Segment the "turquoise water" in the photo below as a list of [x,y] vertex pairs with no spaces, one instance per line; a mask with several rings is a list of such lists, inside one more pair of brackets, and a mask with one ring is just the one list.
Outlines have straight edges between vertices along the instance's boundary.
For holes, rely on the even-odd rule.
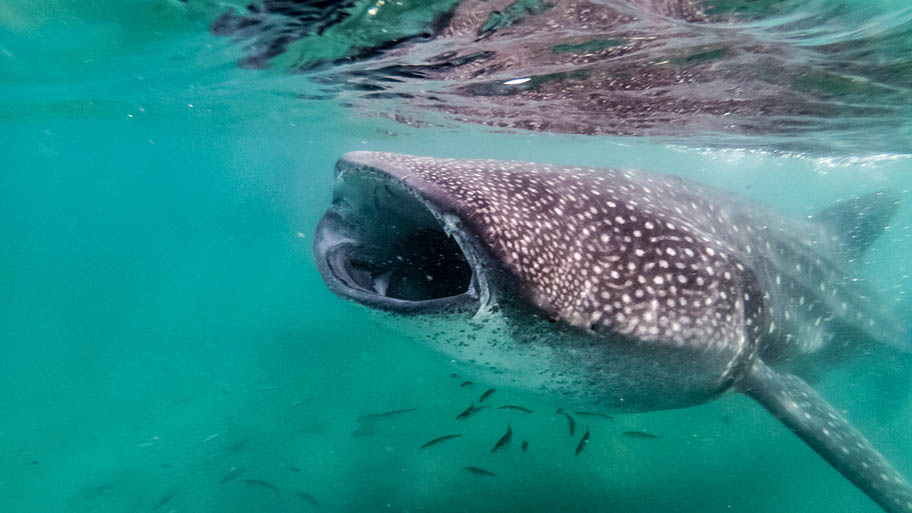
[[[486,388],[483,383],[461,388],[445,362],[402,335],[387,331],[364,309],[337,299],[323,286],[310,251],[314,226],[330,201],[333,162],[346,150],[369,149],[441,156],[497,158],[636,168],[675,173],[756,199],[792,216],[806,216],[841,198],[879,189],[900,190],[905,203],[894,222],[854,271],[871,280],[898,309],[908,309],[912,270],[912,156],[902,151],[791,153],[697,147],[638,138],[496,131],[473,125],[407,126],[330,99],[305,101],[296,96],[311,87],[301,74],[237,67],[244,45],[208,32],[225,5],[148,0],[87,7],[78,2],[13,0],[0,7],[0,409],[0,508],[4,511],[562,511],[689,512],[880,511],[874,504],[756,404],[738,395],[695,408],[603,419],[577,417],[578,429],[590,428],[592,441],[578,457],[565,420],[553,407],[500,391],[490,399],[497,404],[519,403],[535,411],[527,415],[488,408],[465,423],[453,418]],[[849,416],[902,473],[912,477],[912,407],[903,382],[848,363],[821,377],[816,388]],[[901,4],[880,1],[837,21],[885,17]],[[515,435],[510,451],[489,453],[510,418]],[[357,436],[363,414],[412,408],[416,410],[373,422]],[[418,446],[439,435],[461,432],[465,437],[420,451]],[[662,438],[637,440],[619,434],[644,429]],[[465,472],[471,464],[497,473],[494,479]],[[223,483],[235,468],[245,472]]]

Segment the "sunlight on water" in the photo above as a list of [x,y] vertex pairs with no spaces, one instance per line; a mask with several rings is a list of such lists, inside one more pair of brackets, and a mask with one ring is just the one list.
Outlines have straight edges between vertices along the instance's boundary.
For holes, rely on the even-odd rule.
[[[654,134],[659,138],[529,131],[479,120],[499,114],[479,95],[465,112],[430,106],[421,97],[473,79],[433,75],[387,84],[413,97],[364,99],[380,91],[348,87],[395,60],[416,65],[431,57],[432,40],[410,55],[403,47],[305,72],[289,64],[303,62],[287,52],[263,67],[238,66],[251,54],[251,38],[212,34],[211,25],[227,11],[244,12],[244,2],[155,0],[103,3],[12,0],[0,5],[0,151],[0,387],[4,465],[0,466],[0,508],[4,511],[373,511],[878,512],[879,508],[756,403],[735,393],[698,407],[613,417],[575,414],[574,436],[554,403],[500,389],[468,420],[455,419],[489,387],[455,372],[447,360],[379,322],[374,314],[327,291],[313,261],[315,225],[331,202],[334,162],[348,150],[375,150],[442,157],[485,158],[647,170],[677,175],[747,197],[800,220],[837,201],[882,190],[900,194],[901,209],[868,253],[849,268],[907,318],[912,310],[912,170],[907,123],[895,122],[895,139],[874,114],[844,132],[754,133],[704,131]],[[907,116],[911,13],[903,1],[828,3],[827,24],[802,28],[804,44],[819,46],[855,38],[883,42],[877,54],[837,53],[870,75],[859,83],[826,76],[810,77],[814,88],[855,100]],[[908,359],[884,363],[827,361],[832,370],[806,376],[905,476],[912,476]],[[290,45],[309,56],[373,47],[383,30],[360,34],[355,15],[342,25]],[[763,2],[783,17],[743,21],[753,32],[801,22],[821,1]],[[451,3],[386,2],[404,8],[408,33],[419,32]],[[343,2],[360,15],[385,2]],[[508,448],[491,453],[509,424],[513,438]],[[463,435],[421,450],[424,443],[448,433]],[[583,433],[589,431],[586,449],[576,454]],[[873,66],[879,58],[895,76]],[[338,71],[343,81],[322,80]]]

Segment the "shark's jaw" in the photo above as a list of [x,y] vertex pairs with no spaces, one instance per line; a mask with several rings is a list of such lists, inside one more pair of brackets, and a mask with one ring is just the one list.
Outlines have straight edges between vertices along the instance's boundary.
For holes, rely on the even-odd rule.
[[397,176],[396,171],[352,162],[343,158],[337,163],[332,206],[324,215],[317,228],[314,249],[318,269],[329,288],[338,295],[375,309],[401,314],[430,314],[475,313],[479,308],[485,287],[478,249],[447,203],[447,199],[408,184],[408,176]]

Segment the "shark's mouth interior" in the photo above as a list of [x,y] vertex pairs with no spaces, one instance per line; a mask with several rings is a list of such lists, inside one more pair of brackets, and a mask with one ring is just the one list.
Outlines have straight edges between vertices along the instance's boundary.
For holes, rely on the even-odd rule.
[[395,180],[374,173],[350,171],[339,176],[336,183],[333,206],[324,216],[317,229],[315,252],[319,267],[325,281],[334,292],[372,307],[403,312],[415,312],[451,309],[478,302],[473,267],[459,243],[450,236],[430,209],[427,201]]

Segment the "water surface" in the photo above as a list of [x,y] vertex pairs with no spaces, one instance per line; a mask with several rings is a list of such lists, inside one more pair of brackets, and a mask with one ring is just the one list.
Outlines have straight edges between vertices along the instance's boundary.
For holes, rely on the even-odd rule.
[[[582,130],[526,130],[521,123],[484,123],[493,97],[511,101],[513,95],[457,95],[466,85],[531,74],[522,68],[492,73],[483,80],[447,75],[409,79],[373,92],[350,87],[353,72],[372,80],[392,61],[422,63],[456,38],[413,41],[372,56],[335,62],[381,44],[385,38],[420,34],[453,2],[432,3],[389,14],[383,27],[364,28],[371,4],[353,2],[354,15],[316,35],[307,28],[292,50],[251,66],[250,36],[215,35],[209,29],[228,9],[245,10],[240,3],[149,1],[98,3],[12,0],[0,7],[0,331],[0,433],[5,455],[0,470],[0,505],[6,511],[567,511],[686,512],[879,511],[877,507],[757,405],[738,395],[692,409],[602,419],[578,416],[576,438],[569,438],[566,419],[552,406],[498,391],[488,401],[526,406],[533,414],[489,408],[463,423],[454,417],[487,388],[482,382],[463,388],[446,363],[403,336],[380,328],[363,308],[337,300],[322,284],[310,256],[313,228],[329,201],[333,163],[345,150],[368,149],[452,157],[513,159],[645,169],[678,174],[756,199],[789,215],[808,216],[836,200],[880,189],[900,190],[905,203],[896,220],[853,272],[871,281],[895,307],[908,311],[912,247],[912,169],[908,133],[909,12],[903,2],[765,2],[768,12],[708,23],[662,16],[641,22],[678,24],[706,38],[705,30],[746,32],[788,48],[781,72],[847,62],[849,79],[809,78],[814,104],[863,106],[861,121],[806,112],[791,119],[803,128],[727,131],[713,125],[689,132],[659,119],[657,133],[581,135]],[[845,361],[816,384],[905,475],[912,475],[911,405],[901,383]],[[446,104],[468,108],[460,114],[403,97],[365,97],[406,88],[448,94]],[[582,42],[553,39],[551,57],[571,55]],[[508,28],[470,44],[515,45]],[[509,449],[490,454],[509,419],[515,436]],[[414,408],[373,422],[365,431],[361,415]],[[420,451],[422,443],[451,432],[463,437]],[[574,455],[579,436],[588,426],[592,435],[584,453]],[[621,434],[642,429],[662,438],[641,440]],[[488,469],[496,478],[466,472],[466,465]],[[834,49],[840,59],[823,58],[820,47]],[[581,49],[611,52],[606,43]],[[765,69],[749,69],[753,84]],[[739,66],[720,57],[721,68]]]

